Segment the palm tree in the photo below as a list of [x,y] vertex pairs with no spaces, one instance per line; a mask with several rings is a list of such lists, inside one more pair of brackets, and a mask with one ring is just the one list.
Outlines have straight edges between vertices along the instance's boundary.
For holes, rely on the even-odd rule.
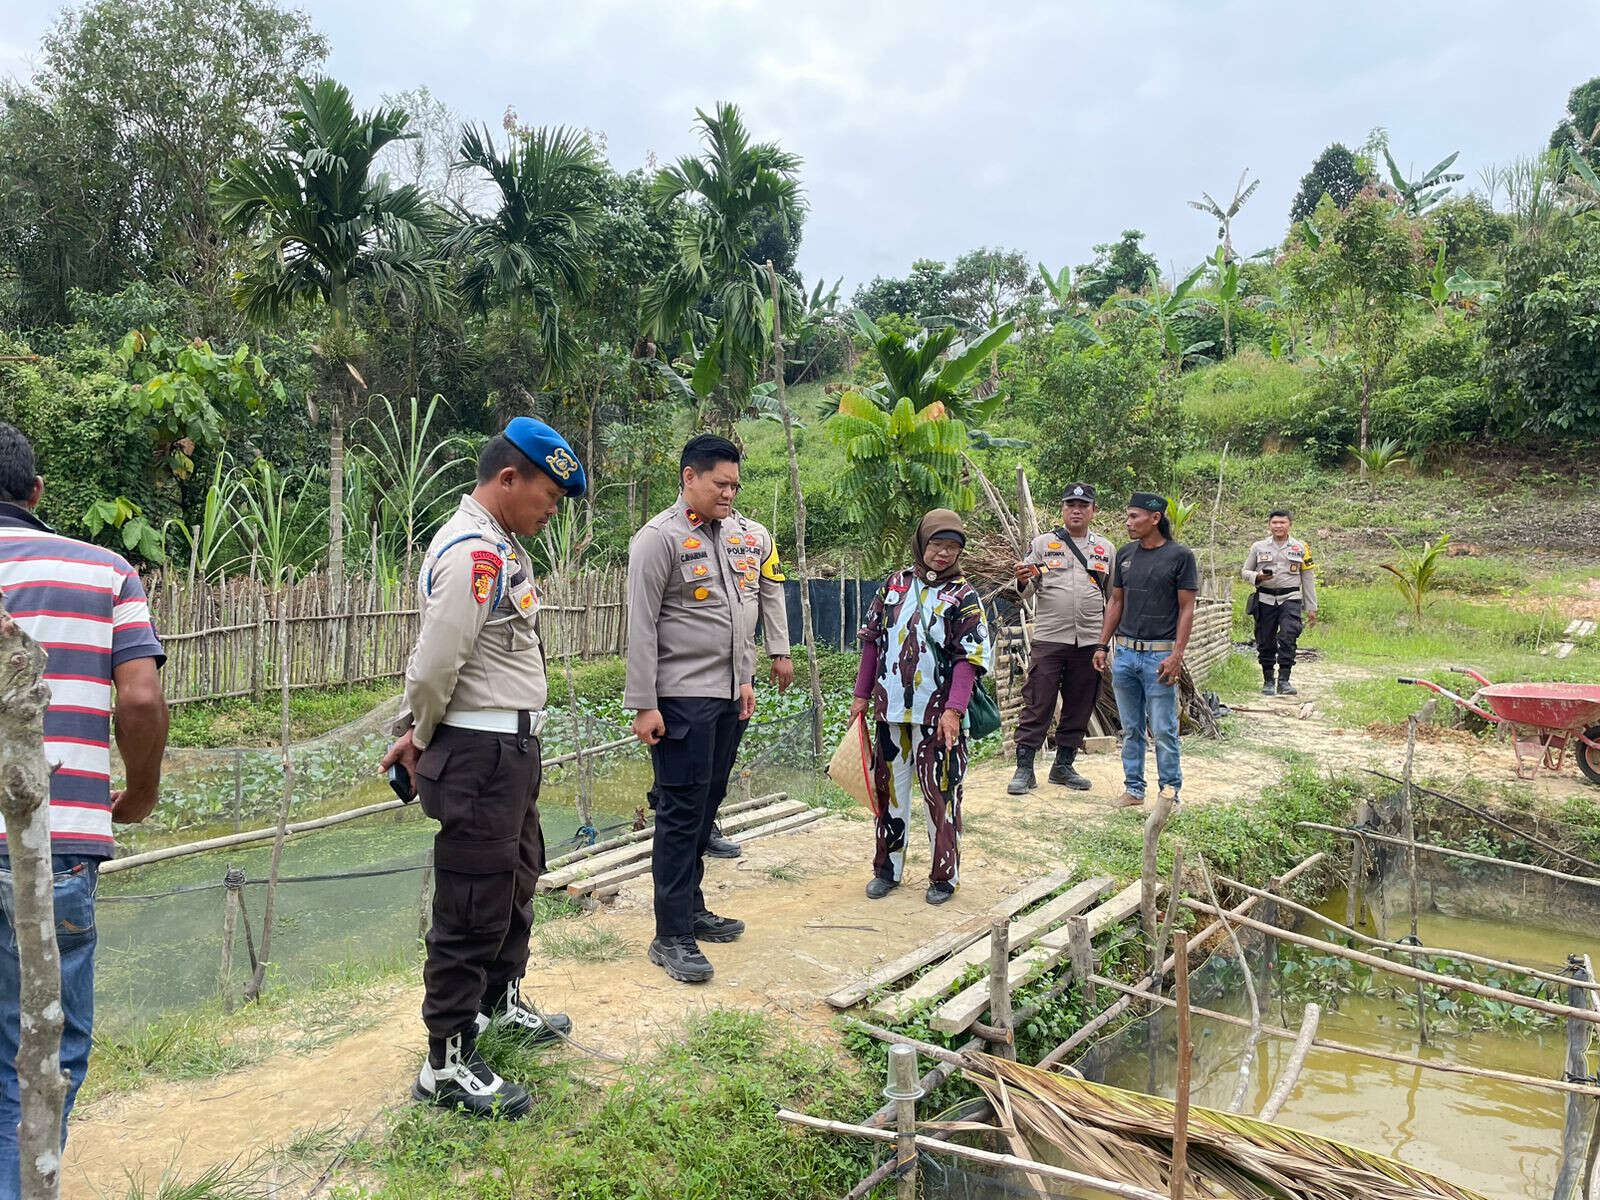
[[[265,324],[280,319],[301,304],[326,307],[333,327],[321,350],[330,367],[325,390],[331,425],[330,448],[329,571],[336,588],[343,578],[343,512],[344,421],[350,385],[365,386],[351,361],[351,341],[346,330],[353,286],[393,289],[431,311],[442,305],[442,262],[432,244],[438,229],[437,215],[425,195],[414,186],[398,186],[373,166],[379,151],[392,142],[409,138],[407,113],[391,106],[357,114],[349,90],[330,78],[294,83],[296,106],[284,112],[273,144],[259,158],[229,162],[214,191],[224,226],[254,239],[248,263],[235,298],[248,319]],[[343,361],[344,372],[330,364]]]
[[486,311],[492,299],[506,301],[516,319],[525,311],[538,318],[545,379],[564,374],[571,366],[576,344],[560,320],[563,300],[585,297],[593,278],[592,238],[601,212],[596,189],[603,174],[594,145],[585,133],[560,127],[513,133],[507,151],[499,152],[487,127],[466,129],[461,142],[458,168],[483,170],[500,194],[498,208],[488,215],[459,211],[459,223],[447,239],[446,248],[464,262],[460,286],[465,299],[475,310]]
[[921,413],[937,402],[952,416],[972,426],[987,420],[999,406],[1000,396],[996,393],[983,400],[975,400],[965,384],[974,371],[1010,337],[1015,327],[1011,320],[979,333],[970,343],[957,342],[958,330],[951,324],[927,331],[912,340],[892,330],[883,330],[860,310],[852,310],[858,328],[871,345],[885,374],[863,393],[885,412],[891,412],[902,398],[910,401],[913,412]]
[[1224,208],[1206,192],[1202,191],[1203,201],[1188,201],[1190,207],[1209,214],[1219,221],[1218,239],[1222,244],[1227,260],[1231,261],[1236,257],[1231,239],[1231,222],[1261,183],[1258,178],[1245,187],[1245,180],[1248,175],[1247,167],[1239,178],[1232,201]]
[[[802,204],[797,178],[800,158],[772,143],[753,143],[736,106],[722,102],[711,116],[697,109],[697,122],[705,148],[702,157],[686,156],[658,173],[652,185],[652,200],[663,210],[682,205],[673,234],[678,259],[644,289],[641,303],[646,335],[659,342],[682,328],[701,345],[690,383],[700,398],[720,398],[720,422],[732,429],[731,415],[746,399],[769,353],[771,323],[765,307],[767,290],[764,266],[752,259],[760,223],[775,220],[787,230],[798,216]],[[790,320],[794,289],[786,285],[779,289],[785,323]]]
[[1182,346],[1176,319],[1191,314],[1203,306],[1203,301],[1189,294],[1211,262],[1207,261],[1200,264],[1175,286],[1170,294],[1163,294],[1159,281],[1153,285],[1149,296],[1130,296],[1118,298],[1116,305],[1136,312],[1142,322],[1151,325],[1157,333],[1171,369],[1176,372],[1187,357],[1213,345],[1208,341]]

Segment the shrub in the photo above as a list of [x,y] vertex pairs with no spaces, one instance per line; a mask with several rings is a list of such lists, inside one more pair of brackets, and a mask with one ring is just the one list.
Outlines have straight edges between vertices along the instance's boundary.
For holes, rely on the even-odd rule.
[[1270,359],[1252,348],[1240,351],[1233,359],[1185,373],[1179,380],[1183,413],[1191,440],[1201,445],[1219,448],[1226,442],[1237,452],[1253,453],[1276,440],[1291,436],[1295,412],[1311,380],[1306,369],[1295,364]]
[[[152,484],[153,447],[148,433],[129,430],[127,409],[118,397],[123,382],[120,370],[107,351],[79,348],[32,363],[0,364],[0,419],[16,426],[33,444],[45,485],[39,515],[65,535],[89,538],[86,514],[96,503],[125,497],[141,509],[144,519],[156,528],[177,512],[177,488],[169,486],[157,493]],[[0,338],[0,355],[29,354],[28,347]],[[120,548],[115,530],[107,532],[107,544]]]
[[1141,349],[1104,346],[1057,355],[1019,381],[1018,411],[1034,420],[1038,432],[1037,459],[1042,479],[1034,484],[1037,494],[1051,493],[1076,478],[1095,483],[1109,502],[1141,486],[1166,486],[1182,442],[1175,382],[1160,378],[1157,361]]

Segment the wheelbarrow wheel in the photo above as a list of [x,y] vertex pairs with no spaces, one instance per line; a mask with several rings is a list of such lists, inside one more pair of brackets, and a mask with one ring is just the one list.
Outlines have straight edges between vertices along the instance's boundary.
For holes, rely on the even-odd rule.
[[[1600,786],[1600,750],[1579,740],[1575,745],[1577,763],[1581,772],[1592,782]],[[1584,735],[1593,741],[1600,741],[1600,723],[1587,729]]]

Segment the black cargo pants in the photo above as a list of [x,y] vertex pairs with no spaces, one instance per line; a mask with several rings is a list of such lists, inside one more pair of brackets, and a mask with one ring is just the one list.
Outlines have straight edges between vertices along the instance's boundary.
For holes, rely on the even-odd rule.
[[1301,600],[1294,600],[1273,605],[1258,603],[1255,616],[1255,637],[1259,661],[1264,671],[1270,671],[1275,661],[1281,671],[1291,671],[1296,662],[1297,642],[1303,628]]
[[1049,724],[1056,711],[1056,697],[1060,695],[1061,707],[1055,733],[1055,744],[1058,750],[1078,751],[1082,746],[1101,686],[1102,676],[1093,666],[1093,657],[1099,647],[1093,644],[1077,646],[1035,640],[1032,644],[1031,656],[1023,690],[1023,705],[1015,741],[1018,749],[1037,752],[1043,745]]
[[541,747],[537,737],[481,732],[440,725],[417,762],[416,785],[422,810],[440,824],[434,843],[434,890],[431,927],[427,936],[422,1016],[430,1036],[443,1038],[470,1027],[481,1008],[503,996],[507,983],[522,978],[527,965],[535,885],[544,868],[545,851],[537,804],[541,775]]
[[657,703],[666,727],[664,737],[650,750],[654,772],[655,824],[652,864],[656,937],[692,936],[694,914],[706,908],[702,890],[704,855],[745,727],[738,719],[739,701],[700,697],[661,697]]

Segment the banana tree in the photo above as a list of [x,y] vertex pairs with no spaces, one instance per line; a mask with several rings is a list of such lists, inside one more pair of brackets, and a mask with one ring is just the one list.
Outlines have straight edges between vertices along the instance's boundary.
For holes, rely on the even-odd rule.
[[1447,171],[1461,151],[1453,152],[1415,180],[1407,180],[1398,167],[1388,148],[1384,145],[1383,152],[1394,188],[1401,198],[1402,206],[1412,216],[1418,216],[1444,199],[1452,190],[1451,185],[1463,178],[1463,173]]
[[967,386],[968,378],[1013,334],[1015,323],[1008,320],[962,343],[956,326],[948,325],[908,338],[895,331],[883,330],[861,310],[852,311],[858,329],[873,347],[884,373],[880,380],[860,392],[887,413],[902,399],[909,401],[914,412],[920,412],[937,403],[955,419],[974,425],[990,419],[1001,401],[998,393],[981,400],[974,398]]
[[1082,303],[1070,266],[1064,265],[1055,276],[1041,261],[1038,268],[1046,289],[1055,305],[1050,315],[1051,324],[1072,330],[1084,345],[1105,345],[1104,339],[1091,323],[1076,314]]
[[1171,369],[1176,372],[1190,355],[1196,354],[1212,345],[1209,341],[1183,345],[1176,324],[1179,318],[1192,315],[1202,307],[1204,301],[1189,294],[1211,262],[1207,260],[1198,265],[1165,296],[1159,283],[1152,285],[1150,296],[1131,296],[1119,298],[1116,302],[1118,306],[1135,312],[1142,321],[1156,330]]
[[1245,186],[1248,168],[1239,177],[1233,198],[1227,206],[1221,205],[1207,193],[1202,191],[1202,201],[1188,201],[1189,206],[1212,216],[1219,222],[1218,238],[1226,260],[1231,261],[1236,257],[1231,239],[1231,222],[1262,182],[1258,178]]
[[1229,256],[1226,244],[1217,246],[1211,263],[1216,268],[1215,291],[1215,303],[1223,318],[1223,343],[1224,357],[1232,357],[1233,345],[1231,337],[1231,316],[1237,305],[1240,291],[1239,265],[1237,259]]

